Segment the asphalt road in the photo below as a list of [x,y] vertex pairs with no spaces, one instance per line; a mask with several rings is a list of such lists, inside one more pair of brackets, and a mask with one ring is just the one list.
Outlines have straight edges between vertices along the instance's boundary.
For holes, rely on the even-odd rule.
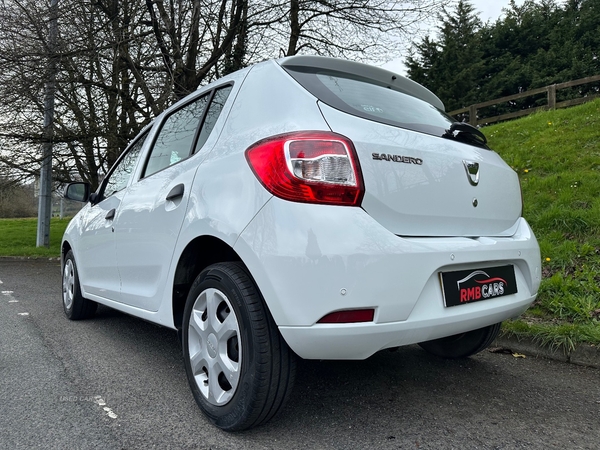
[[366,361],[352,362],[301,361],[291,402],[276,421],[245,433],[225,433],[211,426],[197,408],[188,387],[176,333],[101,306],[95,319],[71,323],[63,315],[60,297],[60,269],[58,261],[0,261],[0,448],[15,449],[45,448],[104,449],[328,449],[600,449],[600,370],[546,360],[486,352],[464,361],[447,361],[434,358],[415,346],[380,353]]

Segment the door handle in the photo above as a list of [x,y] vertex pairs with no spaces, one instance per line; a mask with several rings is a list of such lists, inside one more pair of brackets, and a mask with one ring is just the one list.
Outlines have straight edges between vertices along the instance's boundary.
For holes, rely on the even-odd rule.
[[184,193],[184,186],[183,184],[179,184],[174,187],[171,190],[168,194],[166,198],[167,201],[173,201],[178,198],[182,197]]
[[110,220],[114,219],[116,210],[113,208],[106,214],[105,218],[106,220]]

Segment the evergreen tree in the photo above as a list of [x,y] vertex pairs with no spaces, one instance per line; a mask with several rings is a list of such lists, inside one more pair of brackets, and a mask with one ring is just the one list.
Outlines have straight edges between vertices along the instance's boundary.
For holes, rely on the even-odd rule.
[[438,29],[438,42],[434,41],[427,37],[415,46],[416,54],[409,57],[407,61],[408,71],[408,77],[424,85],[437,94],[444,103],[447,110],[457,109],[472,103],[477,97],[482,67],[482,52],[477,33],[482,25],[473,5],[469,1],[460,0],[453,11],[449,11],[444,8],[444,14],[438,17],[441,23]]
[[[461,0],[453,11],[439,18],[440,24],[436,38],[426,38],[414,45],[412,54],[407,60],[408,76],[431,89],[441,98],[449,111],[477,103],[549,85],[600,74],[600,0],[570,0],[560,3],[556,0],[528,0],[519,6],[512,0],[501,18],[494,22],[481,24],[470,2]],[[524,109],[546,104],[546,94],[541,94],[504,105],[498,105],[479,112],[480,116],[491,116],[517,109]],[[600,83],[558,91],[558,101],[579,96],[600,92]]]

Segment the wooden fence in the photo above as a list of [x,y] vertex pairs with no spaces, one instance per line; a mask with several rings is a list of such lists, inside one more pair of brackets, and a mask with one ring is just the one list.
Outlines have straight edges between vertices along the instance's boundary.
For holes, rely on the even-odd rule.
[[[551,85],[512,95],[476,104],[447,113],[452,116],[468,113],[470,124],[475,126],[489,124],[496,122],[515,118],[528,115],[534,112],[567,107],[587,102],[600,97],[600,94],[591,95],[559,102],[556,101],[556,94],[557,90],[600,81],[600,75],[597,75],[572,81]],[[543,94],[541,93],[547,93],[547,105],[539,106],[497,116],[478,119],[477,112],[479,109],[511,101],[535,95]]]

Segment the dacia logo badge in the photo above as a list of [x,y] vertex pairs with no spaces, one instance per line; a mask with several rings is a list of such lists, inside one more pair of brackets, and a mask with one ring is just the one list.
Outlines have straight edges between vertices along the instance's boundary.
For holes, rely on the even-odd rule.
[[463,162],[467,175],[469,181],[472,186],[477,186],[479,182],[479,163],[473,161],[463,160]]

